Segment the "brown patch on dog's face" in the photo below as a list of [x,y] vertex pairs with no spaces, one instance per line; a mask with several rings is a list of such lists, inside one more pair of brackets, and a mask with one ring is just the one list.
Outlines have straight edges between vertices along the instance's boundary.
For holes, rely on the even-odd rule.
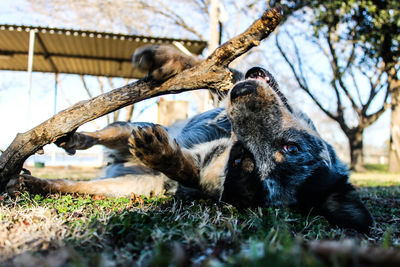
[[254,171],[255,165],[254,160],[247,157],[243,159],[241,163],[241,167],[244,171],[248,173],[252,173]]
[[281,163],[285,161],[285,157],[282,152],[278,151],[277,150],[274,154],[274,160],[279,163]]

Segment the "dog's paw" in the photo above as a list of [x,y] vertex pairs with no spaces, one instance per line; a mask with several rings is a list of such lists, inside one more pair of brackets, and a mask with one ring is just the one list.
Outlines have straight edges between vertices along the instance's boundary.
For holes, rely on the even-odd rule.
[[171,139],[165,129],[161,125],[153,124],[143,126],[139,126],[133,129],[132,133],[129,139],[129,146],[130,152],[134,155],[149,167],[155,168],[160,165],[167,163],[175,154],[178,145],[177,145],[176,141]]
[[18,178],[14,178],[9,181],[6,186],[6,191],[9,195],[13,195],[15,196],[27,191],[28,192],[34,194],[43,194],[47,192],[48,192],[48,183],[46,180],[34,177],[34,176],[27,174],[21,174]]
[[75,136],[77,133],[75,132],[71,132],[73,133],[69,133],[65,136],[58,138],[54,143],[59,147],[63,149],[70,155],[74,155],[76,152],[76,140]]
[[25,185],[23,181],[24,180],[20,178],[22,177],[17,177],[19,178],[14,178],[10,179],[6,186],[6,191],[9,195],[16,196],[26,191]]
[[58,147],[62,148],[70,155],[74,155],[76,152],[76,150],[81,150],[89,148],[96,144],[98,140],[96,138],[92,137],[80,132],[74,132],[67,135],[56,140],[55,143]]
[[157,81],[164,81],[184,70],[192,67],[199,63],[199,59],[185,54],[181,51],[175,47],[171,45],[149,45],[137,49],[134,54],[132,59],[133,67],[137,68],[141,71],[146,73],[151,78]]

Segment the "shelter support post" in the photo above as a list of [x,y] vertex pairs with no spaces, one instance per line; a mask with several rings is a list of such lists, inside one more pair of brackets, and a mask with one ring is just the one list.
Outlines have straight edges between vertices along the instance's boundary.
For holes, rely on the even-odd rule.
[[58,88],[59,80],[58,73],[55,73],[55,77],[54,92],[54,115],[57,114],[57,104]]
[[31,116],[30,118],[31,110],[31,100],[32,80],[32,76],[33,64],[34,52],[35,34],[35,30],[31,29],[33,30],[30,30],[29,44],[28,59],[28,65],[27,69],[28,73],[28,87],[27,89],[28,105],[27,104],[28,110],[27,115],[28,123],[27,121],[28,129],[31,124]]

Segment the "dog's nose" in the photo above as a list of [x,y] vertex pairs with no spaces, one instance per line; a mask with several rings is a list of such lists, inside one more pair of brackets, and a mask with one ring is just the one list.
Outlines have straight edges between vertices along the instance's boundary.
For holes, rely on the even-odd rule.
[[256,89],[255,85],[251,82],[243,82],[234,86],[231,91],[230,96],[231,100],[233,100],[239,97],[249,95],[255,93]]

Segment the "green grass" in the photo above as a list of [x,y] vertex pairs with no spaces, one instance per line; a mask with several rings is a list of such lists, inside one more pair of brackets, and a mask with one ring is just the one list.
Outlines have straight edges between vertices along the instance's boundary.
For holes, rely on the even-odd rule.
[[385,173],[388,172],[388,164],[365,164],[365,166],[364,166],[367,171],[372,172],[381,172]]
[[365,167],[367,171],[366,172],[354,173],[351,174],[351,181],[354,185],[359,186],[366,186],[370,187],[383,186],[400,186],[400,173],[391,173],[387,172],[388,168],[388,164],[366,164]]
[[[351,177],[359,187],[361,197],[375,218],[376,224],[369,236],[361,235],[352,231],[332,228],[323,217],[304,216],[285,208],[263,208],[239,210],[229,205],[200,200],[196,201],[185,201],[172,198],[145,198],[142,203],[136,203],[126,198],[102,198],[86,196],[54,195],[46,197],[30,195],[26,193],[16,198],[2,197],[0,201],[0,262],[0,266],[53,265],[55,258],[58,265],[85,266],[129,266],[133,265],[146,266],[187,266],[191,264],[211,266],[325,266],[333,262],[339,267],[342,259],[338,257],[329,263],[319,257],[307,247],[308,242],[315,240],[342,240],[350,238],[363,247],[399,248],[400,244],[400,184],[391,187],[371,185],[371,175],[375,177],[376,171],[363,174],[365,179],[357,182],[358,177]],[[27,239],[26,232],[37,236]]]

